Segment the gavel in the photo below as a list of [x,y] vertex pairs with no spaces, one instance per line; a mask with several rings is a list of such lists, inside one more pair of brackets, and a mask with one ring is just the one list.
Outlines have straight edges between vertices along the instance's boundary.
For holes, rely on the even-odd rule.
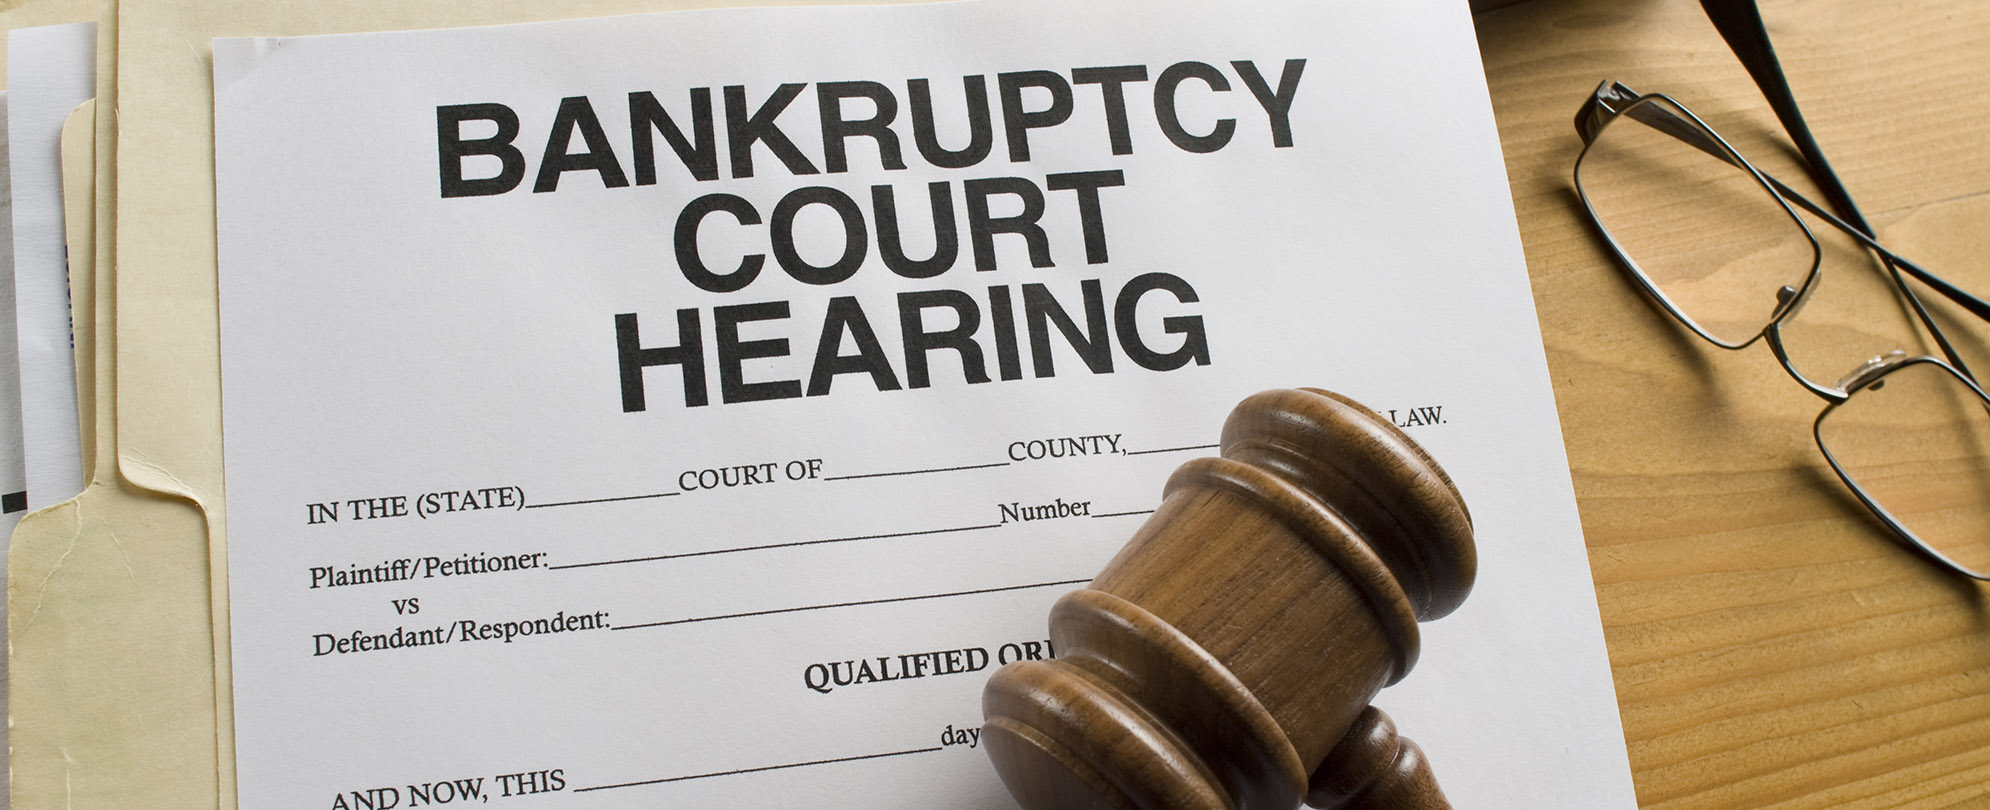
[[1089,586],[1061,597],[1050,612],[1050,637],[1058,658],[1010,663],[993,674],[983,693],[984,745],[1007,789],[1025,810],[1295,810],[1301,801],[1322,809],[1449,810],[1423,755],[1370,700],[1409,673],[1419,654],[1418,622],[1446,616],[1465,599],[1476,573],[1470,514],[1451,479],[1414,440],[1378,414],[1337,393],[1310,388],[1267,391],[1242,400],[1223,426],[1219,455],[1182,464],[1165,484],[1162,503]]

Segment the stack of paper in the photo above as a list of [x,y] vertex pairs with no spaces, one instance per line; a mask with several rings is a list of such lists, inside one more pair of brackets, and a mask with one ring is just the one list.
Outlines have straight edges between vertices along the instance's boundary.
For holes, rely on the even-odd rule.
[[[980,684],[1003,661],[1047,655],[1046,607],[1090,578],[1156,504],[1168,471],[1211,448],[1230,405],[1268,387],[1327,386],[1376,407],[1433,452],[1464,492],[1478,530],[1480,580],[1464,609],[1425,628],[1420,665],[1378,700],[1428,752],[1457,807],[1634,807],[1603,642],[1496,137],[1465,6],[1450,2],[997,0],[921,5],[670,11],[656,0],[409,4],[375,0],[308,5],[202,0],[122,4],[95,18],[95,106],[13,154],[18,258],[24,157],[64,166],[83,491],[31,504],[9,558],[13,798],[18,806],[393,809],[476,802],[532,807],[1013,806],[978,747]],[[29,77],[24,44],[88,29],[26,30],[62,4],[29,4],[8,18],[14,127]]]

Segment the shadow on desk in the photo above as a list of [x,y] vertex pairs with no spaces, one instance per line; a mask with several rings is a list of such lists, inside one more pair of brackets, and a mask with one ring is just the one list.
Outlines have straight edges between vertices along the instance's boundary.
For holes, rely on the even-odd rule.
[[[1704,346],[1650,306],[1617,267],[1583,216],[1569,176],[1581,144],[1569,122],[1581,101],[1605,78],[1680,97],[1720,129],[1768,142],[1781,133],[1766,103],[1693,0],[1531,0],[1473,5],[1597,588],[1640,801],[1645,808],[1758,808],[1990,807],[1990,587],[1945,573],[1906,550],[1840,485],[1809,436],[1819,401],[1791,382],[1765,347],[1730,352]],[[1816,137],[1888,245],[1972,291],[1990,291],[1990,139],[1990,96],[1977,91],[1990,72],[1990,4],[1857,4],[1816,0],[1763,3],[1779,56]],[[1935,317],[1955,325],[1965,356],[1990,369],[1990,328],[1941,303]],[[1827,308],[1818,317],[1848,330],[1869,325]]]

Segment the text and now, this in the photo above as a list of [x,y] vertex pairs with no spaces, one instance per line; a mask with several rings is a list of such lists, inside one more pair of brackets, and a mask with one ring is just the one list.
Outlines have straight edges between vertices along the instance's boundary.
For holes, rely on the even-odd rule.
[[568,787],[565,768],[542,768],[487,777],[451,778],[337,792],[327,806],[328,810],[401,810],[467,802],[486,803],[493,798],[510,798],[565,791]]
[[[915,679],[982,672],[994,665],[1055,657],[1051,641],[1043,639],[808,664],[803,670],[803,683],[809,689],[827,696],[840,687],[905,681]],[[398,810],[464,802],[487,803],[493,798],[509,798],[568,790],[568,778],[565,768],[543,768],[489,777],[450,778],[336,792],[328,805],[329,810]],[[393,649],[390,638],[441,634],[428,643],[449,643],[455,638],[456,625],[409,633],[398,627],[394,633],[371,637],[355,633],[353,639],[370,638],[367,649]],[[981,735],[977,724],[948,724],[939,733],[940,747],[978,748]],[[495,638],[505,632],[501,623],[482,625],[478,631],[464,631],[466,638]],[[591,618],[605,627],[606,612],[565,617],[570,621],[583,622]],[[465,620],[456,624],[466,628],[477,623]]]

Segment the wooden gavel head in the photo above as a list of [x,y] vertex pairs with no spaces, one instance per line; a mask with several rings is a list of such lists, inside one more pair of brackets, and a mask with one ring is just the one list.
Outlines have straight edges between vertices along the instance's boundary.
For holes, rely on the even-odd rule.
[[1320,808],[1449,808],[1418,751],[1370,702],[1379,690],[1407,675],[1418,655],[1418,622],[1451,613],[1469,592],[1477,567],[1468,511],[1449,477],[1417,444],[1388,421],[1343,396],[1317,389],[1267,391],[1242,401],[1223,427],[1220,457],[1191,460],[1170,476],[1159,507],[1088,587],[1060,598],[1050,613],[1050,635],[1058,659],[1012,663],[994,673],[984,692],[984,745],[1011,794],[1028,810],[1294,810],[1301,800]]

